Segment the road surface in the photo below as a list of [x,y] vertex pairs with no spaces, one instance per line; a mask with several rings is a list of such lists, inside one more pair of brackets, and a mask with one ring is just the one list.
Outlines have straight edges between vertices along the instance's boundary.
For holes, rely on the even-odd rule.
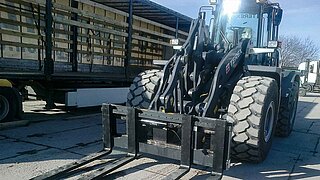
[[[41,122],[33,123],[25,127],[18,127],[0,131],[0,179],[4,180],[21,179],[29,179],[60,166],[73,162],[91,153],[101,150],[101,113],[95,114],[91,111],[84,110],[80,113],[72,113],[67,114],[61,110],[45,111],[40,110],[42,104],[35,106],[34,102],[26,102],[24,105],[27,110],[26,118],[30,120],[48,120]],[[265,161],[259,164],[233,164],[230,170],[226,171],[223,179],[320,179],[320,94],[311,94],[307,97],[300,98],[294,131],[290,137],[286,138],[275,138],[273,144],[271,152]],[[174,162],[161,158],[155,159],[154,157],[142,156],[141,158],[132,162],[120,169],[109,174],[105,179],[161,179],[179,167]],[[208,173],[201,170],[193,169],[182,179],[203,179],[208,176]],[[87,171],[99,167],[99,164],[95,163],[86,168]],[[108,162],[111,159],[104,159],[98,163]],[[78,175],[69,179],[76,179],[82,175]],[[118,156],[117,153],[111,156],[113,158]]]

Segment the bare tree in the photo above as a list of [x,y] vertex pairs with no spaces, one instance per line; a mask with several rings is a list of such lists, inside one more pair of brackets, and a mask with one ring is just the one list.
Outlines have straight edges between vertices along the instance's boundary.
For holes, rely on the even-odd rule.
[[282,66],[291,67],[297,67],[301,62],[305,62],[308,59],[316,60],[319,58],[320,48],[309,38],[302,38],[295,36],[281,36],[279,41],[282,41],[281,56],[281,64]]

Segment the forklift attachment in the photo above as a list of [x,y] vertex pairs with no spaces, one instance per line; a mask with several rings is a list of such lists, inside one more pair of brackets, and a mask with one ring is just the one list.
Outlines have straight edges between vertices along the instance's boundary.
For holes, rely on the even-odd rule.
[[[221,179],[223,171],[229,168],[230,161],[229,156],[230,140],[232,124],[225,120],[192,116],[180,114],[168,114],[156,111],[139,109],[131,107],[103,104],[102,109],[103,141],[103,150],[83,158],[77,161],[59,168],[50,171],[34,178],[34,180],[47,179],[61,179],[68,175],[72,174],[72,171],[89,163],[102,158],[110,154],[115,147],[127,155],[106,165],[98,170],[81,177],[81,179],[98,179],[104,177],[109,173],[136,159],[140,153],[144,153],[163,157],[176,160],[180,160],[180,167],[175,171],[167,176],[165,179],[178,179],[188,173],[191,168],[192,164],[208,167],[212,167],[211,178],[217,179]],[[180,145],[174,145],[160,142],[156,143],[151,143],[142,137],[147,135],[142,130],[144,122],[158,123],[167,124],[172,123],[181,127],[181,140]],[[210,150],[202,149],[197,149],[195,143],[198,128],[203,128],[210,131]],[[120,136],[117,130],[117,121],[126,118],[126,133]]]

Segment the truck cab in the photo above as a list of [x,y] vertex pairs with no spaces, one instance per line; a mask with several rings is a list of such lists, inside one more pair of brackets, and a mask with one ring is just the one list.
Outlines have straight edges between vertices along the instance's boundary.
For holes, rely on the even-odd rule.
[[314,92],[319,90],[320,88],[320,62],[318,61],[312,61],[308,60],[307,62],[304,62],[299,65],[298,69],[301,73],[300,81],[301,81],[302,86],[300,89],[300,94],[301,96],[305,96],[307,92]]

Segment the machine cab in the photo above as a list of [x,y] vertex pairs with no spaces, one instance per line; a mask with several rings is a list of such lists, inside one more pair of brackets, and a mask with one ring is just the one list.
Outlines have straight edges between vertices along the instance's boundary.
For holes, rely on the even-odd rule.
[[[216,5],[216,13],[221,13],[223,15],[215,14],[215,17],[220,17],[219,19],[215,19],[216,23],[214,24],[219,24],[219,26],[214,27],[212,35],[215,42],[213,43],[222,45],[225,49],[231,49],[239,44],[243,39],[250,39],[248,46],[248,54],[250,54],[250,61],[247,61],[247,64],[255,65],[274,66],[279,66],[279,57],[280,55],[277,49],[281,45],[278,41],[278,31],[281,21],[283,12],[278,3],[271,3],[266,0],[246,0],[246,4],[242,2],[245,0],[220,0],[221,1],[211,0],[211,4]],[[251,3],[247,3],[248,1],[252,1]],[[222,8],[219,11],[218,8]]]

